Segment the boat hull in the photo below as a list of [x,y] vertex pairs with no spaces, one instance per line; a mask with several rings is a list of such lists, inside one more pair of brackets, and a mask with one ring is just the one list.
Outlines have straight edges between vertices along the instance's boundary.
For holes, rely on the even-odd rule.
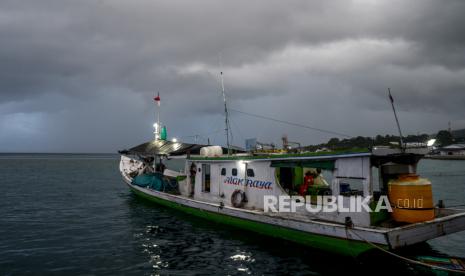
[[131,190],[135,195],[155,203],[161,205],[174,209],[202,218],[215,222],[254,232],[271,237],[278,238],[294,242],[299,244],[337,254],[355,257],[374,248],[365,242],[334,237],[306,232],[266,223],[232,216],[220,213],[192,207],[147,193],[128,184]]

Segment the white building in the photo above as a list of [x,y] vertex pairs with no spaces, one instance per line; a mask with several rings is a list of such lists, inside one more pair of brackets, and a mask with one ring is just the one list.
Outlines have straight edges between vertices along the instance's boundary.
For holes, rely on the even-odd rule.
[[453,144],[439,149],[440,155],[446,156],[444,155],[451,156],[465,156],[465,144]]

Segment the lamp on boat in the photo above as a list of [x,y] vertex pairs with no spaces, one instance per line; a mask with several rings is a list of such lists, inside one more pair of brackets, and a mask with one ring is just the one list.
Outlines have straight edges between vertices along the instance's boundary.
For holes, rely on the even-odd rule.
[[434,145],[436,141],[436,139],[431,139],[427,141],[427,146],[430,147]]
[[159,139],[159,126],[157,122],[156,121],[153,125],[154,129],[155,139]]
[[178,141],[177,138],[172,138],[172,142],[176,143]]

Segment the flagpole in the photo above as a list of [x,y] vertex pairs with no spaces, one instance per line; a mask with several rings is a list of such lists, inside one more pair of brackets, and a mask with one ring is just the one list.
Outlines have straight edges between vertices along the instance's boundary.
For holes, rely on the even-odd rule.
[[160,121],[160,98],[159,93],[158,91],[158,95],[154,97],[154,100],[157,106],[158,106],[156,110],[156,117],[157,123],[156,121],[155,136],[155,140],[159,140],[160,138],[160,128],[161,130]]
[[400,124],[397,115],[394,105],[394,100],[391,94],[390,88],[388,88],[388,92],[391,103],[391,104],[395,118],[399,133],[400,137],[400,146],[403,152],[404,149],[403,136],[402,134]]
[[[160,138],[160,128],[161,130],[160,121],[160,110],[161,106],[160,101],[159,99],[157,102],[157,116],[158,132],[158,138]],[[158,94],[158,99],[159,97],[159,92]]]

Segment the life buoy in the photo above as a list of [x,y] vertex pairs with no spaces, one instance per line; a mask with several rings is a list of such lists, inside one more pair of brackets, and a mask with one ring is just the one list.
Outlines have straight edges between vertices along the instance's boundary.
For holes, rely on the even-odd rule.
[[246,195],[244,191],[238,189],[234,191],[231,196],[231,205],[237,208],[242,208],[245,204],[247,201]]

